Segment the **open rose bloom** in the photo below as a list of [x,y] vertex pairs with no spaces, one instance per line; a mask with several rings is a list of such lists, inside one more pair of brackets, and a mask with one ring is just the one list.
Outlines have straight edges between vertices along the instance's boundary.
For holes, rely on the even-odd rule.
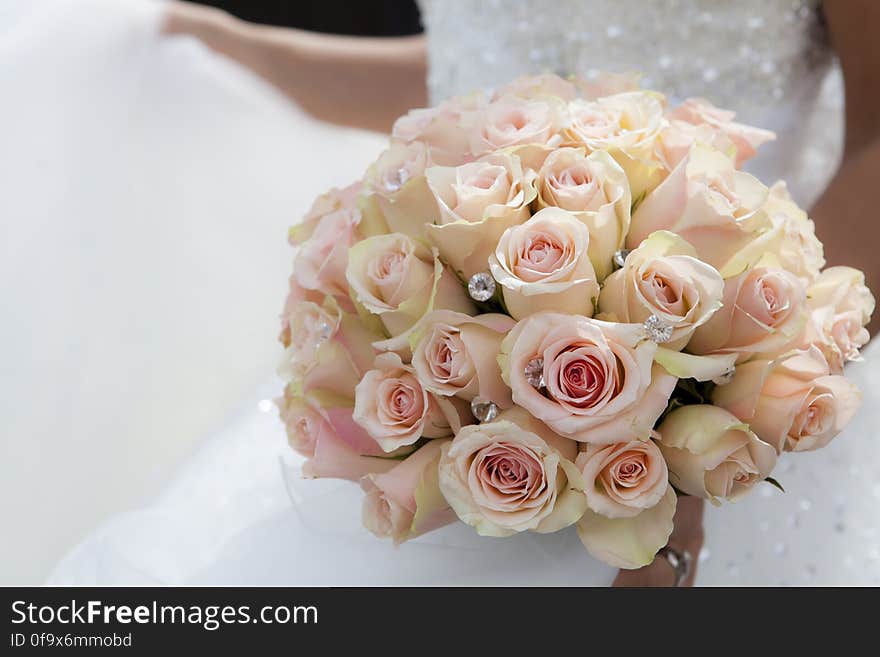
[[736,501],[767,482],[781,453],[817,450],[837,438],[858,410],[861,394],[845,377],[845,363],[859,358],[875,303],[860,271],[840,266],[826,268],[813,223],[780,181],[760,181],[741,168],[773,134],[735,121],[734,114],[697,98],[672,108],[658,92],[639,89],[633,78],[608,76],[593,82],[543,75],[518,79],[494,91],[450,99],[435,108],[414,110],[396,122],[387,148],[355,184],[323,194],[289,235],[296,254],[281,326],[283,394],[277,400],[292,448],[305,458],[303,475],[357,481],[364,492],[362,515],[365,528],[398,544],[459,520],[486,537],[575,530],[589,553],[618,568],[637,568],[650,563],[671,534],[678,495],[698,496],[717,504]]

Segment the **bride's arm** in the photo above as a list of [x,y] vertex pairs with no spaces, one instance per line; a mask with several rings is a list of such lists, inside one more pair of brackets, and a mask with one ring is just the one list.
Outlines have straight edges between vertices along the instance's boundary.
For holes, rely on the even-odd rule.
[[163,27],[165,34],[193,34],[213,49],[240,62],[277,87],[311,114],[323,120],[344,125],[388,132],[394,120],[412,108],[425,106],[427,102],[425,46],[423,36],[378,38],[340,36],[248,23],[219,10],[184,2],[169,3]]
[[[833,180],[813,209],[812,214],[816,222],[818,235],[825,245],[825,254],[829,265],[846,264],[864,270],[870,288],[880,297],[880,208],[877,201],[877,189],[880,182],[880,70],[880,42],[877,37],[880,26],[880,4],[874,0],[850,0],[844,3],[826,0],[823,5],[831,31],[833,44],[840,59],[844,77],[846,106],[846,135],[843,161]],[[880,313],[875,313],[869,328],[874,335],[880,328]]]

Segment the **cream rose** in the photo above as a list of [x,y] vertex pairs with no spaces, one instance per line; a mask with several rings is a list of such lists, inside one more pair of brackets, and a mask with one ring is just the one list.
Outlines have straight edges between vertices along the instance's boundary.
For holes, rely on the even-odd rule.
[[588,256],[590,237],[587,227],[569,212],[556,208],[545,208],[524,223],[507,229],[500,238],[495,253],[489,257],[489,269],[495,279],[501,286],[505,304],[510,315],[518,320],[536,312],[548,310],[591,316],[595,301],[599,294],[599,287],[593,266]]
[[646,196],[634,212],[626,243],[627,248],[635,248],[652,233],[659,230],[666,230],[677,234],[693,246],[702,260],[712,265],[726,278],[741,272],[756,262],[767,248],[762,242],[754,243],[773,227],[768,215],[762,209],[768,193],[767,188],[751,175],[735,169],[730,159],[718,152],[698,144],[693,147],[688,154],[659,186]]
[[556,207],[573,213],[586,225],[590,232],[589,255],[600,282],[611,272],[614,253],[622,247],[630,224],[631,194],[626,174],[613,158],[604,151],[598,151],[587,155],[584,148],[561,148],[554,151],[547,157],[538,173],[537,183],[538,195],[537,203],[539,208]]
[[792,352],[773,360],[755,360],[739,366],[730,382],[715,389],[712,398],[713,403],[728,410],[748,425],[759,438],[774,447],[777,451],[805,451],[824,447],[850,422],[860,404],[861,396],[857,388],[841,376],[831,375],[824,357],[818,349],[814,348]]
[[558,436],[519,408],[502,412],[494,422],[463,427],[450,444],[444,446],[439,468],[440,487],[444,496],[462,521],[474,527],[481,536],[506,536],[528,530],[544,533],[555,532],[576,522],[587,506],[581,478],[573,462],[577,452],[576,443]]
[[433,225],[426,226],[427,236],[437,247],[443,260],[464,279],[488,269],[488,259],[504,230],[525,220],[529,215],[529,205],[537,195],[534,186],[535,173],[530,170],[524,172],[519,158],[511,154],[497,153],[458,167],[431,167],[426,173],[428,184],[439,206],[439,216]]
[[692,246],[674,234],[664,231],[660,231],[651,235],[626,257],[623,268],[614,272],[605,280],[599,300],[600,319],[629,323],[641,323],[653,315],[672,328],[671,340],[663,346],[677,351],[685,346],[696,329],[707,322],[720,307],[725,283],[716,269],[700,260]]
[[411,339],[415,344],[412,357],[412,366],[424,388],[438,395],[453,396],[469,401],[477,397],[493,402],[501,408],[509,408],[512,404],[510,391],[501,379],[501,373],[496,357],[502,340],[515,323],[509,316],[498,314],[485,314],[473,317],[446,310],[438,310],[427,314],[414,331]]
[[290,385],[285,388],[284,396],[278,400],[281,418],[285,426],[290,447],[307,459],[302,467],[303,476],[310,478],[341,478],[355,481],[371,473],[381,473],[390,469],[398,462],[387,458],[381,458],[384,454],[372,438],[352,420],[352,407],[332,395],[319,394],[302,396],[297,394]]
[[747,425],[726,410],[716,406],[706,404],[684,406],[669,413],[658,428],[660,449],[667,463],[672,484],[686,494],[704,498],[717,505],[720,498],[735,501],[747,494],[755,484],[769,476],[777,460],[776,450],[756,436]]
[[806,294],[803,285],[797,277],[785,270],[760,267],[756,267],[726,281],[722,300],[723,306],[704,324],[696,329],[687,347],[693,354],[737,354],[737,362],[743,362],[760,353],[779,353],[796,345],[807,321]]
[[493,100],[513,96],[529,100],[545,97],[553,97],[568,101],[572,100],[577,97],[577,88],[573,83],[554,74],[541,74],[537,75],[520,77],[505,85],[494,94]]
[[346,277],[355,298],[366,310],[378,316],[385,328],[392,336],[399,335],[413,326],[419,319],[436,306],[465,313],[474,313],[475,309],[463,287],[453,274],[444,268],[437,254],[404,234],[389,234],[371,237],[356,244],[350,251]]
[[589,151],[608,151],[625,171],[634,197],[637,197],[656,186],[662,175],[662,168],[655,160],[653,154],[657,138],[665,123],[663,112],[665,100],[659,93],[636,90],[607,96],[592,101],[579,99],[568,104],[569,124],[564,133],[569,143],[585,145]]
[[534,145],[552,147],[556,146],[561,140],[559,133],[562,126],[564,106],[561,100],[551,97],[529,100],[513,96],[506,96],[491,103],[476,117],[470,137],[471,153],[477,157],[495,151],[516,146]]
[[511,387],[513,401],[559,433],[579,441],[602,445],[632,438],[647,438],[656,420],[665,409],[677,379],[652,362],[658,346],[645,338],[643,327],[637,324],[612,324],[579,316],[542,312],[520,321],[502,342],[499,360],[505,382]]
[[775,140],[776,136],[773,132],[739,123],[734,121],[735,113],[715,106],[705,99],[699,98],[689,98],[671,112],[669,118],[686,122],[691,124],[708,126],[724,135],[736,148],[735,165],[739,168],[755,155],[759,146],[769,141]]
[[634,440],[605,446],[589,446],[579,454],[576,464],[583,476],[588,507],[578,524],[579,535],[586,548],[595,556],[612,565],[622,568],[638,568],[651,562],[659,548],[665,545],[672,530],[677,497],[668,483],[668,473],[666,463],[656,444],[650,440]]
[[824,265],[823,246],[816,236],[814,224],[803,210],[797,206],[791,198],[784,182],[778,182],[770,188],[763,210],[770,218],[775,236],[767,235],[768,252],[764,257],[765,262],[784,269],[796,275],[808,286],[813,283]]
[[393,142],[368,169],[364,181],[365,193],[361,203],[364,227],[364,236],[389,232],[396,232],[419,238],[424,237],[424,224],[433,222],[437,214],[436,204],[428,187],[424,174],[431,161],[428,148],[423,142],[405,143]]
[[455,521],[456,516],[440,492],[438,480],[438,466],[442,447],[449,441],[435,440],[428,443],[386,472],[368,475],[360,481],[365,494],[362,512],[362,520],[365,527],[375,535],[382,538],[389,537],[397,544]]
[[825,269],[808,289],[808,297],[810,306],[814,308],[831,307],[837,312],[855,311],[859,316],[863,324],[868,324],[875,307],[875,301],[871,292],[865,284],[864,273],[854,268],[843,266],[836,266]]
[[632,156],[648,156],[653,149],[654,142],[664,124],[663,117],[663,97],[653,92],[641,91],[629,91],[589,101],[577,99],[568,104],[570,123],[565,132],[566,136],[570,141],[583,144],[592,151],[605,150],[620,150]]

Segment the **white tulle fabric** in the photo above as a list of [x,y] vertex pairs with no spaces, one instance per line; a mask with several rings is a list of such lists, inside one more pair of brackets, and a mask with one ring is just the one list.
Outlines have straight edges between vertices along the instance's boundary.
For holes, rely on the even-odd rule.
[[[587,555],[572,531],[549,536],[523,535],[506,539],[481,538],[460,524],[395,548],[360,528],[360,491],[351,483],[301,480],[270,399],[279,393],[280,383],[271,383],[255,393],[221,431],[209,437],[160,495],[139,509],[115,517],[96,530],[59,563],[49,581],[58,584],[184,583],[195,584],[389,584],[608,585],[615,572]],[[863,410],[847,433],[822,452],[783,459],[776,476],[789,492],[782,494],[767,484],[741,503],[706,511],[707,546],[700,558],[701,584],[880,584],[876,505],[880,499],[880,446],[872,431],[880,422],[880,350],[874,345],[852,372],[868,397]],[[510,68],[528,60],[527,44],[493,35],[493,30],[512,35],[503,11],[480,39],[471,34],[472,17],[460,7],[481,2],[441,3],[423,2],[431,43],[434,93],[445,94],[478,84],[495,84],[530,67]],[[571,2],[540,3],[545,21],[587,30],[587,20],[605,26],[606,37],[623,36],[641,20],[637,11],[616,15],[613,25],[601,14],[617,3],[583,1],[597,11],[569,13]],[[813,91],[790,98],[797,75],[785,79],[784,105],[773,125],[796,124],[815,103]],[[360,157],[378,144],[354,143],[346,132],[335,138],[323,134],[322,151]],[[718,99],[719,104],[736,107],[739,100],[762,101],[765,89],[749,92],[747,88]],[[724,72],[730,60],[725,48],[703,49],[704,62]],[[505,53],[514,63],[507,65],[483,56],[453,70],[453,57],[489,53]],[[669,23],[692,21],[690,1],[670,6]],[[761,2],[742,14],[768,20],[777,15],[774,2]],[[691,73],[673,66],[667,76],[652,83],[684,83]],[[577,46],[581,57],[592,51],[598,68],[609,63],[602,47]],[[779,39],[779,48],[813,48],[814,41]],[[778,177],[786,174],[789,158],[773,158]],[[440,17],[443,5],[455,6],[460,18]],[[477,68],[481,77],[446,82]],[[228,130],[236,130],[236,114],[230,110]],[[454,42],[456,54],[448,57],[441,52]],[[308,207],[305,197],[300,207],[289,209],[292,216]],[[823,138],[825,127],[811,136],[811,144]],[[228,152],[227,158],[248,158],[245,152]],[[259,164],[251,162],[251,175],[260,175]],[[553,40],[563,53],[569,41]],[[218,163],[207,159],[202,162],[207,171]],[[262,262],[252,262],[257,281]],[[495,3],[507,10],[516,3]],[[823,153],[824,169],[832,167]],[[452,28],[461,30],[452,42]],[[208,88],[218,81],[206,78]]]

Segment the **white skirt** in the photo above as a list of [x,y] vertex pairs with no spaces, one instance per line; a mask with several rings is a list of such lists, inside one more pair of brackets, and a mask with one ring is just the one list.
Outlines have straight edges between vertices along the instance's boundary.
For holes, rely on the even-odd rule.
[[[1,164],[12,202],[2,221],[15,248],[1,263],[3,307],[17,308],[16,321],[4,327],[13,374],[1,382],[5,424],[13,429],[5,444],[3,498],[29,500],[16,505],[16,534],[3,556],[14,568],[36,552],[53,561],[76,536],[86,536],[56,564],[48,582],[55,584],[129,584],[380,585],[385,584],[608,585],[615,572],[587,555],[573,531],[499,539],[481,538],[459,523],[396,548],[360,528],[360,490],[350,483],[301,480],[271,400],[282,388],[270,375],[279,350],[273,339],[290,263],[284,230],[322,190],[352,181],[382,148],[383,137],[315,124],[247,72],[207,51],[192,39],[157,36],[159,6],[142,0],[21,1],[9,3],[19,27],[4,34],[0,84],[23,105],[0,109],[0,126],[7,127]],[[876,505],[880,502],[880,415],[880,349],[873,348],[851,372],[867,395],[864,408],[851,427],[825,451],[783,458],[775,475],[788,490],[784,495],[767,484],[741,503],[706,511],[707,546],[700,560],[699,584],[879,584]],[[195,444],[198,448],[170,478],[165,473]]]

